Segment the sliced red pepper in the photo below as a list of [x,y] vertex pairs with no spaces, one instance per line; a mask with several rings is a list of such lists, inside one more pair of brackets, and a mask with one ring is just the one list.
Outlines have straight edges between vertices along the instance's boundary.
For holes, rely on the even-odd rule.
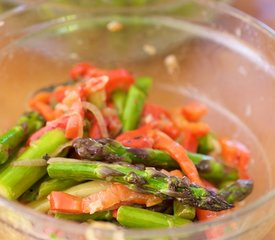
[[72,67],[72,68],[70,72],[70,77],[74,80],[76,80],[80,78],[81,77],[85,77],[83,76],[87,75],[88,71],[94,68],[95,67],[88,63],[83,62],[85,63],[80,63]]
[[188,151],[196,153],[198,148],[198,141],[196,136],[190,132],[189,131],[185,131],[183,135],[184,135],[183,139],[181,143],[182,146]]
[[123,145],[127,147],[144,148],[152,148],[153,144],[153,142],[152,138],[148,136],[148,132],[151,128],[151,127],[147,125],[138,129],[130,131],[123,133],[116,138],[117,142],[118,141]]
[[84,136],[83,135],[83,118],[80,116],[81,115],[77,113],[72,115],[69,118],[66,126],[65,133],[66,138],[71,139],[73,139]]
[[53,96],[57,102],[62,102],[65,97],[65,92],[70,88],[67,86],[58,86],[53,92]]
[[180,131],[171,120],[169,114],[165,109],[158,105],[149,103],[146,103],[143,110],[141,121],[141,126],[144,125],[151,125],[152,127],[153,128],[158,129],[170,136],[171,138],[175,139],[179,136],[180,132]]
[[[142,114],[143,122],[144,120],[145,124],[150,123],[151,120],[158,120],[163,118],[164,117],[169,118],[169,113],[163,107],[156,104],[149,103],[145,103]],[[146,118],[150,118],[147,120],[146,122]]]
[[30,103],[31,108],[35,110],[42,115],[45,119],[45,120],[50,121],[54,120],[55,118],[55,114],[53,109],[52,108],[52,107],[45,103],[37,101],[38,102],[34,102]]
[[106,86],[106,89],[107,93],[111,93],[113,91],[119,89],[128,90],[130,86],[134,84],[134,78],[127,70],[123,69],[116,69],[114,70],[108,71],[107,75],[109,78],[109,80]]
[[108,210],[117,209],[119,206],[126,205],[140,204],[148,206],[152,206],[161,203],[162,201],[160,198],[150,194],[145,194],[136,192],[121,184],[117,183],[112,183],[111,186],[106,189],[99,192],[94,193],[87,197],[83,198],[78,197],[62,192],[53,192],[49,195],[50,207],[51,210],[60,212],[69,213],[91,213]]
[[49,122],[48,121],[46,126],[40,129],[31,135],[27,141],[27,144],[29,144],[34,141],[38,139],[47,132],[52,130],[55,129],[63,129],[65,130],[67,124],[68,118],[69,117],[62,117],[62,118],[52,121]]
[[209,127],[206,123],[200,122],[189,122],[181,113],[181,109],[175,109],[171,111],[171,118],[174,123],[177,127],[178,128],[185,132],[186,131],[188,131],[197,137],[200,137],[205,135],[209,133],[210,132],[210,128]]
[[49,196],[50,207],[51,211],[55,212],[72,213],[83,213],[84,211],[82,205],[82,198],[75,196],[62,192],[57,192],[53,191]]
[[200,120],[207,112],[208,110],[206,106],[200,103],[196,102],[192,102],[182,107],[182,113],[187,120],[191,122],[196,122]]
[[98,121],[94,121],[89,131],[89,137],[94,139],[98,139],[102,138],[102,136],[101,131],[97,122]]
[[237,141],[230,140],[226,139],[221,139],[220,142],[222,150],[222,156],[224,161],[230,166],[238,169],[240,179],[249,179],[248,171],[248,167],[250,160],[250,153],[247,147],[243,144]]
[[41,92],[37,94],[29,101],[29,106],[33,109],[40,113],[47,121],[49,121],[53,120],[55,116],[54,111],[50,105],[51,93],[47,92]]
[[180,144],[176,142],[167,135],[164,133],[157,130],[152,130],[150,135],[154,138],[154,143],[153,148],[159,149],[168,152],[171,156],[171,157],[177,161],[180,166],[182,170],[191,181],[200,185],[201,185],[201,181],[197,170],[194,164],[189,158],[185,150]]

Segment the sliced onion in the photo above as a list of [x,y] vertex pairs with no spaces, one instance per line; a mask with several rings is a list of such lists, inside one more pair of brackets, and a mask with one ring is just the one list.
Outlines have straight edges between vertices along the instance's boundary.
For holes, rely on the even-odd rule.
[[29,167],[27,166],[38,167],[47,166],[47,161],[44,159],[23,159],[25,160],[16,161],[11,163],[12,166],[24,166]]
[[101,133],[103,138],[108,138],[109,136],[107,129],[107,127],[103,116],[99,109],[93,104],[88,102],[83,102],[83,107],[91,112],[92,112],[96,119],[98,123],[100,130]]

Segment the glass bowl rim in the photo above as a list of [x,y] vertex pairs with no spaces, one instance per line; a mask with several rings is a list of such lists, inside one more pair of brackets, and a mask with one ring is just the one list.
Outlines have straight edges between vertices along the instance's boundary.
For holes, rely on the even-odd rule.
[[[157,229],[140,229],[136,230],[130,229],[122,230],[125,236],[140,237],[161,236],[165,235],[170,236],[177,234],[183,233],[187,234],[207,229],[208,227],[220,224],[225,224],[237,218],[248,214],[270,200],[275,199],[275,190],[274,187],[271,191],[244,207],[224,216],[204,222],[196,223],[195,228],[193,224],[180,227]],[[36,220],[49,222],[57,226],[62,226],[61,229],[71,231],[72,228],[80,234],[87,232],[87,230],[109,231],[111,233],[118,230],[114,230],[98,229],[95,227],[85,225],[81,225],[76,223],[58,219],[56,219],[47,215],[28,208],[16,202],[12,202],[0,196],[0,205],[16,211],[23,215]],[[216,2],[209,0],[187,0],[188,1],[192,1],[213,9],[220,13],[224,13],[237,19],[247,23],[252,27],[256,28],[275,41],[275,30],[274,30],[265,24],[241,11],[225,4]],[[63,17],[55,19],[49,21],[38,26],[35,25],[22,30],[21,32],[29,34],[33,33],[40,29],[42,25],[42,28],[46,28],[58,24]],[[5,18],[10,16],[35,7],[33,4],[25,4],[20,1],[18,1],[19,6],[15,7],[15,9],[8,12],[11,14],[0,16],[0,20],[5,20]],[[23,37],[14,41],[17,42],[29,36],[23,35]],[[184,3],[186,0],[175,0],[175,2]],[[145,9],[134,9],[135,12],[141,12]],[[13,42],[2,48],[4,49],[14,44]],[[52,7],[56,7],[54,3]],[[44,0],[40,1],[44,3]]]

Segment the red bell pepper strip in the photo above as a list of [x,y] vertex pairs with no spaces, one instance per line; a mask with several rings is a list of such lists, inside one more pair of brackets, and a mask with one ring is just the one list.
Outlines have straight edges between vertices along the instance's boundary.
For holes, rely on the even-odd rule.
[[109,80],[106,86],[106,89],[107,93],[110,93],[115,90],[120,89],[124,90],[128,90],[130,86],[134,84],[134,78],[127,70],[123,69],[117,69],[109,71],[108,71],[107,75],[109,78]]
[[68,194],[63,192],[59,192],[53,191],[49,196],[50,207],[51,211],[55,212],[74,213],[83,213],[84,211],[82,202],[82,198]]
[[181,113],[181,109],[175,109],[171,111],[171,118],[172,120],[176,126],[178,128],[185,132],[186,131],[188,131],[194,135],[194,136],[199,137],[203,136],[209,133],[210,132],[210,128],[209,127],[206,123],[200,122],[189,122]]
[[71,71],[70,72],[70,77],[74,80],[76,80],[82,77],[86,76],[89,70],[94,68],[95,67],[88,63],[83,62],[85,63],[80,63],[72,67]]
[[89,130],[89,137],[94,139],[98,139],[102,138],[102,136],[101,131],[97,122],[98,121],[94,121],[90,129]]
[[182,107],[182,113],[187,120],[191,122],[196,122],[200,120],[207,112],[208,110],[206,106],[200,103],[196,102],[192,102]]
[[185,149],[178,143],[176,142],[163,132],[156,130],[152,130],[150,134],[154,140],[154,143],[153,148],[154,148],[166,151],[170,154],[172,158],[176,160],[180,166],[182,170],[191,181],[197,184],[202,185],[198,172],[194,164],[189,158],[186,153]]
[[172,139],[176,139],[180,134],[180,131],[175,125],[172,121],[168,112],[162,107],[156,104],[146,103],[144,107],[141,119],[141,126],[146,125],[151,125],[153,129],[158,129],[170,136]]
[[47,122],[46,126],[40,129],[31,135],[27,141],[27,145],[34,141],[38,139],[47,132],[52,130],[55,129],[63,129],[65,130],[68,120],[68,117],[63,117],[59,119],[53,121]]
[[91,194],[90,196],[84,198],[73,196],[69,194],[62,192],[53,192],[49,195],[50,205],[50,210],[55,211],[69,213],[89,213],[91,214],[100,211],[110,210],[117,209],[119,206],[126,205],[140,204],[145,205],[148,207],[158,204],[163,201],[160,198],[150,194],[145,194],[136,192],[121,184],[117,183],[112,183],[112,185],[108,188],[99,192]]
[[248,167],[250,159],[250,153],[246,146],[241,143],[240,142],[226,139],[221,139],[220,142],[222,150],[222,156],[224,161],[230,166],[238,169],[240,179],[249,179],[248,171]]
[[146,125],[142,127],[135,130],[130,131],[123,133],[116,138],[116,140],[120,142],[123,145],[127,147],[142,148],[152,148],[153,144],[153,140],[152,138],[148,136],[148,131],[152,128],[148,125]]
[[30,107],[38,112],[48,121],[49,121],[53,120],[55,116],[54,111],[50,105],[51,93],[47,92],[41,92],[37,94],[31,99],[30,98],[29,105]]
[[127,70],[123,69],[106,70],[102,69],[96,68],[90,64],[86,63],[82,63],[73,67],[70,74],[72,79],[77,79],[81,77],[87,77],[92,78],[106,76],[108,77],[108,82],[106,86],[106,90],[108,94],[115,90],[119,89],[128,90],[129,87],[133,84],[134,84],[134,78]]
[[196,136],[190,132],[189,131],[185,131],[183,134],[184,136],[182,142],[181,140],[181,145],[188,151],[196,153],[198,148],[198,141]]

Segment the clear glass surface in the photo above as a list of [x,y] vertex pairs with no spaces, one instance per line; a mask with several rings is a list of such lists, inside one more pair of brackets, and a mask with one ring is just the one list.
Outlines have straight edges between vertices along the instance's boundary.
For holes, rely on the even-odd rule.
[[[56,235],[61,239],[204,239],[209,230],[222,229],[214,239],[260,239],[272,228],[275,214],[275,151],[274,147],[275,137],[275,108],[275,39],[274,32],[255,20],[223,4],[197,0],[159,1],[136,1],[139,6],[121,5],[111,8],[112,1],[94,1],[92,5],[81,2],[77,5],[57,1],[40,1],[39,6],[32,1],[18,4],[14,11],[2,18],[0,45],[0,69],[1,75],[0,86],[1,92],[0,96],[2,117],[0,121],[0,129],[5,130],[14,123],[20,114],[27,106],[27,99],[37,88],[68,79],[68,71],[73,64],[84,60],[103,67],[124,67],[129,69],[136,75],[149,75],[155,79],[153,89],[150,96],[151,100],[169,107],[182,104],[191,99],[196,99],[205,103],[210,109],[206,120],[220,136],[226,136],[241,140],[251,148],[253,158],[250,167],[251,175],[255,181],[255,188],[252,195],[233,213],[206,223],[200,223],[173,229],[141,230],[106,229],[99,226],[81,225],[54,219],[26,208],[18,204],[0,198],[0,239],[52,239]],[[115,20],[123,25],[123,29],[118,32],[108,31],[107,24]],[[168,55],[177,60],[172,72],[164,62]],[[149,45],[155,49],[155,54],[147,50]]]

